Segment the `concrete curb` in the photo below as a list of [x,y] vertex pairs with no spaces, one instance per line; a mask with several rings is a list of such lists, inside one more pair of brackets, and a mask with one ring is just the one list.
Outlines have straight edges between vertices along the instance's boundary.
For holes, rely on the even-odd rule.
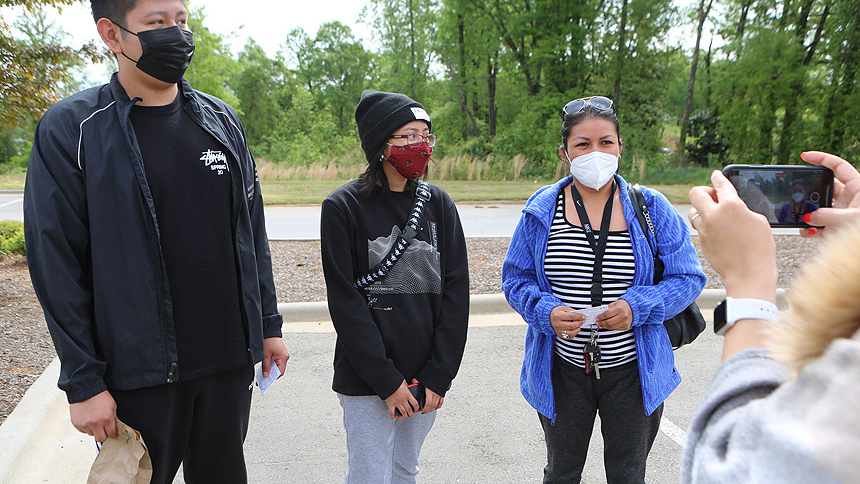
[[[297,323],[330,321],[327,303],[323,301],[313,302],[283,303],[278,304],[278,310],[283,315],[284,323]],[[502,293],[495,294],[471,295],[470,300],[470,315],[504,314],[513,312]],[[705,289],[696,301],[701,309],[712,309],[726,297],[724,289]],[[785,289],[777,289],[777,305],[783,310],[787,307]]]
[[[326,301],[311,302],[283,303],[278,304],[278,309],[283,317],[284,323],[296,323],[311,322],[330,321],[328,306]],[[470,298],[470,314],[480,315],[513,312],[505,299],[503,294],[485,294],[483,295],[472,295]]]
[[66,395],[56,387],[60,369],[59,359],[55,358],[29,389],[14,410],[0,427],[0,479],[0,483],[18,484],[28,482],[53,483],[86,482],[89,465],[80,466],[80,462],[92,462],[95,454],[95,445],[92,437],[77,432],[70,423]]

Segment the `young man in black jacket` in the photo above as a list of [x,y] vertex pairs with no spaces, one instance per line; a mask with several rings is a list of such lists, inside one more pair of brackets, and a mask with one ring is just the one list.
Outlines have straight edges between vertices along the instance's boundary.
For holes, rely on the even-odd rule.
[[194,45],[183,0],[91,0],[99,35],[117,58],[119,69],[108,84],[83,91],[54,105],[42,118],[37,128],[27,176],[24,207],[29,270],[61,362],[60,388],[67,393],[73,426],[101,442],[116,435],[116,418],[141,432],[152,456],[154,483],[171,483],[181,462],[188,482],[246,482],[246,473],[242,447],[248,425],[253,365],[261,360],[265,375],[274,363],[282,373],[289,355],[281,339],[282,318],[278,313],[257,171],[235,111],[221,100],[193,90],[182,77],[193,55]]

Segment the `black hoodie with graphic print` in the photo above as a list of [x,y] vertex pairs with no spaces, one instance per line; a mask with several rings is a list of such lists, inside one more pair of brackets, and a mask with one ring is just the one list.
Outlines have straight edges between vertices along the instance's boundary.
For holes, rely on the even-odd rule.
[[465,241],[457,210],[451,198],[441,189],[431,185],[431,199],[425,206],[419,233],[396,264],[382,280],[363,289],[354,288],[354,282],[382,260],[404,227],[413,204],[414,191],[385,193],[381,187],[376,187],[368,193],[360,191],[355,181],[336,189],[323,201],[321,216],[321,248],[330,314],[338,335],[335,349],[333,390],[344,395],[376,395],[384,399],[394,393],[404,379],[408,382],[415,378],[439,395],[444,396],[459,368],[465,345],[468,323],[469,299],[468,265]]

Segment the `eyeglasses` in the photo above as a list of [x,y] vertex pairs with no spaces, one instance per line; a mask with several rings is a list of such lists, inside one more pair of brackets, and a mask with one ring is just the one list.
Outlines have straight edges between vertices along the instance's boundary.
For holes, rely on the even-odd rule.
[[422,135],[413,133],[414,134],[392,135],[391,134],[390,139],[407,139],[407,145],[417,145],[422,143],[426,141],[430,147],[434,147],[436,143],[437,139],[437,135],[435,134]]
[[613,103],[611,99],[603,96],[593,96],[578,99],[571,101],[564,106],[563,111],[563,116],[573,116],[580,113],[590,105],[600,112],[613,112]]

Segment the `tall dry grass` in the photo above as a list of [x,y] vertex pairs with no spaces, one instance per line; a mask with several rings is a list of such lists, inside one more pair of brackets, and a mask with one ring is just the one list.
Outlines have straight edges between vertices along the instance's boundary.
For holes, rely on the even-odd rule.
[[427,169],[427,178],[433,180],[463,180],[467,181],[498,180],[519,180],[527,163],[527,159],[522,155],[518,155],[507,161],[495,162],[492,154],[482,157],[477,157],[464,154],[455,154],[432,160]]
[[[520,180],[528,161],[524,155],[518,155],[509,160],[495,161],[492,154],[485,157],[478,157],[462,154],[457,154],[432,159],[427,168],[427,179],[432,180],[458,180],[473,181],[492,180],[515,181]],[[335,158],[326,163],[314,163],[299,166],[273,162],[263,159],[258,159],[257,163],[259,178],[266,181],[281,180],[320,180],[351,179],[356,177],[364,170],[365,165],[357,163],[339,164]]]
[[336,160],[332,159],[327,164],[323,163],[319,163],[297,166],[291,166],[272,162],[265,160],[259,160],[257,163],[258,174],[261,180],[325,180],[350,179],[356,176],[362,168],[351,166],[338,166]]

